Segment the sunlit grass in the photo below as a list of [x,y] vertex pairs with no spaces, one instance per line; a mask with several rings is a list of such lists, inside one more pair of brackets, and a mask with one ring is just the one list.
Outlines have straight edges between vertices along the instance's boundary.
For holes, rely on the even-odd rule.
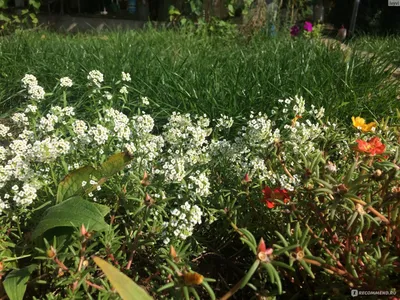
[[[68,75],[75,82],[70,99],[77,108],[83,108],[87,102],[86,76],[90,70],[96,69],[105,74],[105,85],[120,80],[121,70],[132,74],[132,89],[126,106],[134,110],[140,96],[147,96],[152,100],[151,113],[158,118],[164,119],[173,111],[206,114],[212,118],[218,117],[221,113],[238,118],[248,115],[250,111],[270,112],[279,98],[301,95],[316,106],[325,106],[327,115],[348,121],[353,114],[376,118],[393,114],[398,103],[395,83],[386,83],[390,73],[372,67],[372,61],[359,56],[345,57],[340,50],[330,50],[317,42],[302,39],[294,40],[287,37],[269,38],[262,35],[250,41],[190,36],[171,31],[119,31],[89,34],[67,35],[44,31],[20,33],[0,40],[0,107],[3,115],[19,106],[23,98],[16,94],[20,89],[20,79],[27,73],[34,74],[48,93],[58,79]],[[113,103],[118,108],[122,103]]]

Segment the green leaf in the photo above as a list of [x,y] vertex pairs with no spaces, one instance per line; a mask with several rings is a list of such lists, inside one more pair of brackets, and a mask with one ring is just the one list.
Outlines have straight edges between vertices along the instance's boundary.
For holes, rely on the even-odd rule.
[[116,153],[118,154],[113,155],[106,161],[101,165],[101,172],[103,177],[110,177],[112,176],[121,170],[132,160],[132,156],[126,151],[127,152]]
[[23,300],[26,289],[26,285],[32,272],[36,269],[37,265],[31,265],[19,270],[14,270],[9,273],[4,281],[4,287],[7,295],[10,300]]
[[93,257],[94,262],[99,266],[120,296],[125,300],[149,300],[153,298],[147,294],[146,291],[139,286],[127,276],[121,272],[109,263],[98,257]]
[[0,13],[0,21],[9,22],[10,20],[11,19],[2,13]]
[[82,187],[82,181],[86,181],[88,185],[92,176],[99,177],[99,173],[94,167],[86,166],[73,171],[64,177],[64,178],[59,184],[57,192],[57,204],[71,197],[79,195],[84,193],[84,187]]
[[257,259],[250,268],[249,270],[246,274],[242,279],[241,281],[240,288],[241,289],[248,283],[254,274],[260,264],[260,261]]
[[100,181],[97,183],[100,185],[106,181],[107,179],[123,169],[132,158],[132,156],[127,152],[122,152],[111,156],[98,169],[90,166],[86,166],[73,171],[64,177],[64,178],[59,184],[57,192],[57,204],[71,197],[83,194],[88,187],[90,188],[90,184],[82,188],[82,181],[89,183],[91,179],[95,178]]
[[40,1],[30,0],[29,0],[29,4],[33,6],[35,9],[39,9],[40,7]]
[[104,216],[109,213],[109,208],[105,206],[90,202],[78,196],[75,196],[48,209],[45,215],[36,228],[32,235],[33,239],[37,238],[50,229],[58,227],[80,227],[83,223],[87,229],[97,231],[103,231],[107,229],[108,225],[104,220]]

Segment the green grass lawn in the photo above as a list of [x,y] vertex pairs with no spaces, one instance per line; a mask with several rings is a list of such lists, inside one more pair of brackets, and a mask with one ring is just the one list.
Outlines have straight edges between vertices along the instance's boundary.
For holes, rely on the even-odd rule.
[[392,62],[398,67],[400,67],[400,36],[373,36],[363,35],[356,38],[351,41],[350,45],[355,48],[373,53],[378,55]]
[[396,84],[387,82],[390,73],[372,67],[372,61],[358,56],[346,57],[338,50],[332,51],[317,42],[302,39],[294,40],[284,37],[269,38],[262,36],[249,41],[188,36],[172,31],[111,32],[99,34],[64,35],[45,31],[20,33],[0,39],[0,106],[3,116],[18,106],[23,98],[16,94],[20,89],[20,80],[26,72],[35,75],[48,93],[56,83],[59,77],[70,76],[75,84],[72,90],[74,105],[78,108],[84,108],[87,98],[86,77],[89,70],[96,69],[105,74],[105,84],[110,84],[120,79],[121,70],[132,74],[132,91],[129,98],[132,109],[140,95],[149,97],[156,105],[152,105],[152,114],[162,120],[175,110],[209,115],[213,119],[222,113],[238,118],[248,115],[251,110],[270,112],[278,99],[300,94],[309,102],[317,106],[325,106],[328,115],[349,122],[351,116],[361,114],[369,118],[378,118],[393,114],[399,102],[396,98]]

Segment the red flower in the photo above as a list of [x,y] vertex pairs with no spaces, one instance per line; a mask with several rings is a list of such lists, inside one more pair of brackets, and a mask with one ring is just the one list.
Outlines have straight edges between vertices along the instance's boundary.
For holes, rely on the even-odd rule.
[[290,199],[287,189],[283,189],[277,188],[272,191],[271,187],[266,186],[262,191],[264,195],[264,200],[267,206],[267,207],[271,209],[275,207],[275,204],[274,199],[281,200],[285,203],[287,203]]
[[374,156],[378,154],[382,154],[385,150],[385,146],[378,137],[374,137],[366,141],[360,139],[356,140],[357,144],[358,144],[355,150],[360,152],[370,154],[368,155]]

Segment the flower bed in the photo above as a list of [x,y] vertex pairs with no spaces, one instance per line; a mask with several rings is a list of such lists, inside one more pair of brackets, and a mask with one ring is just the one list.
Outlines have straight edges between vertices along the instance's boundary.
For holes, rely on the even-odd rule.
[[[125,105],[131,79],[129,73],[122,73],[117,93],[104,85],[103,74],[93,69],[87,77],[91,104],[98,106],[90,119],[82,120],[68,103],[68,89],[75,83],[69,78],[61,78],[53,93],[47,95],[34,76],[28,74],[21,80],[28,103],[11,117],[12,124],[0,124],[0,171],[0,216],[2,220],[0,258],[0,275],[8,297],[18,289],[30,297],[56,299],[75,297],[109,297],[116,293],[101,273],[92,256],[102,257],[142,286],[156,298],[189,299],[189,294],[202,299],[219,297],[226,299],[235,294],[240,297],[304,293],[322,294],[328,290],[340,296],[349,295],[351,288],[389,291],[398,281],[400,241],[399,130],[385,122],[367,122],[359,117],[339,124],[324,117],[324,107],[309,106],[301,96],[278,101],[271,113],[253,112],[237,133],[232,133],[234,120],[222,114],[219,119],[211,120],[204,116],[175,113],[162,126],[146,112],[154,103],[146,97],[141,97],[138,111],[132,111]],[[213,255],[229,261],[235,271],[221,278],[218,270],[210,269]],[[42,100],[46,98],[53,100],[50,109]],[[62,97],[53,97],[60,88]],[[116,102],[122,111],[112,108]],[[21,278],[20,282],[12,280],[13,276]]]

